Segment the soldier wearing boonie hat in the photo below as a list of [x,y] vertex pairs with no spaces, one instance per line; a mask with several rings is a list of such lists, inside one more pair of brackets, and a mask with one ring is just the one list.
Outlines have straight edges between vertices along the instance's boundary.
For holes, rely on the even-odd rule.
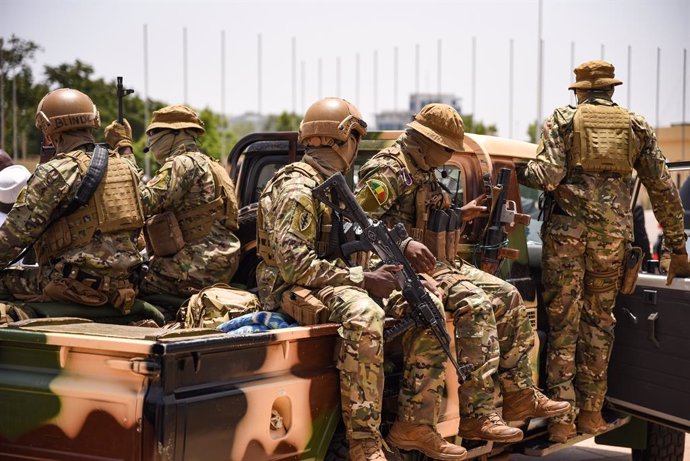
[[[503,417],[517,420],[532,416],[544,416],[567,411],[569,404],[550,401],[537,390],[532,380],[529,353],[534,344],[532,331],[521,296],[512,285],[457,259],[456,235],[460,229],[434,229],[430,223],[435,212],[449,213],[450,195],[442,189],[436,176],[436,168],[441,167],[451,158],[453,152],[464,151],[464,123],[457,111],[449,105],[435,103],[424,106],[394,145],[378,153],[361,168],[355,193],[364,210],[373,218],[382,220],[391,226],[398,222],[404,223],[411,237],[406,243],[403,250],[415,269],[432,275],[442,291],[445,309],[454,313],[458,362],[474,364],[475,370],[460,388],[461,437],[506,442],[522,440],[523,434],[519,428],[511,427],[497,414],[494,399],[494,373],[499,379],[504,400]],[[462,207],[462,222],[471,220],[487,209],[477,204],[484,198],[478,198]],[[397,447],[406,430],[405,426],[393,425],[388,440]]]
[[578,432],[596,434],[608,428],[600,413],[607,388],[607,371],[614,335],[615,318],[612,313],[620,287],[623,262],[633,239],[630,186],[632,174],[635,170],[649,193],[656,217],[663,226],[665,243],[673,251],[666,263],[669,285],[675,275],[690,275],[683,225],[683,211],[676,185],[672,180],[653,130],[643,117],[619,106],[611,100],[615,86],[623,83],[615,77],[614,66],[606,61],[596,60],[583,63],[574,69],[576,81],[568,87],[575,92],[578,104],[559,107],[545,121],[535,160],[517,166],[519,183],[548,192],[551,196],[553,205],[542,226],[543,248],[544,299],[550,328],[547,357],[547,390],[553,397],[573,404],[570,412],[551,419],[549,424],[550,440],[563,443]]
[[203,122],[195,111],[185,105],[171,105],[155,111],[146,132],[148,138],[146,150],[150,150],[161,167],[156,175],[142,188],[142,201],[147,219],[145,233],[150,260],[149,269],[142,284],[142,292],[149,294],[170,294],[185,297],[216,283],[229,283],[239,264],[240,242],[232,232],[238,228],[238,206],[233,185],[225,168],[200,150],[197,138],[205,132]]

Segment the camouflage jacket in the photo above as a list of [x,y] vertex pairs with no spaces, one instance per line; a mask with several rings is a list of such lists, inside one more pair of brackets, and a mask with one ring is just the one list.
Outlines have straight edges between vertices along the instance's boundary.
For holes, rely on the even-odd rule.
[[[10,262],[27,246],[33,243],[68,206],[74,197],[83,177],[75,158],[60,154],[43,164],[39,164],[15,203],[0,231],[0,268],[5,266]],[[90,242],[85,245],[72,247],[51,258],[51,266],[60,262],[72,264],[90,273],[121,279],[128,278],[135,267],[141,263],[142,259],[136,245],[139,230],[108,233],[96,232]],[[118,155],[111,151],[110,156]]]
[[276,265],[270,265],[263,260],[256,271],[260,297],[266,308],[275,309],[279,306],[282,293],[294,285],[317,289],[329,286],[362,286],[364,281],[363,268],[358,266],[348,268],[341,259],[330,260],[322,259],[316,250],[319,229],[323,218],[331,210],[312,197],[312,190],[326,179],[320,175],[316,178],[307,176],[302,172],[289,165],[277,172],[267,185],[259,200],[258,221],[267,232],[268,238],[268,249]]
[[[209,203],[216,198],[216,184],[209,164],[212,160],[200,151],[196,144],[192,142],[178,147],[162,166],[156,175],[146,184],[141,184],[141,194],[144,213],[147,218],[153,215],[168,211],[181,212]],[[149,269],[167,277],[181,281],[189,281],[199,288],[217,283],[229,283],[239,263],[240,243],[236,236],[221,222],[214,221],[209,232],[205,237],[189,242],[176,255],[169,257],[153,256]]]
[[[545,121],[536,159],[529,162],[526,166],[517,168],[519,182],[524,185],[553,193],[555,201],[564,212],[585,222],[590,230],[618,239],[632,240],[632,224],[630,176],[618,174],[586,173],[576,169],[568,170],[569,154],[573,145],[573,120],[577,107],[569,105],[559,108]],[[671,248],[676,248],[684,245],[683,212],[678,191],[665,164],[665,159],[657,144],[655,133],[644,118],[640,115],[630,112],[631,117],[633,150],[632,164],[649,194],[656,217],[663,227],[667,245]],[[587,104],[615,105],[609,98],[590,99]]]
[[406,153],[399,137],[394,145],[379,152],[362,166],[359,173],[359,181],[355,189],[355,194],[359,203],[367,214],[375,219],[382,220],[390,227],[400,222],[408,226],[414,225],[417,211],[415,200],[418,189],[424,185],[429,184],[441,194],[434,168],[425,171],[419,168],[412,157]]

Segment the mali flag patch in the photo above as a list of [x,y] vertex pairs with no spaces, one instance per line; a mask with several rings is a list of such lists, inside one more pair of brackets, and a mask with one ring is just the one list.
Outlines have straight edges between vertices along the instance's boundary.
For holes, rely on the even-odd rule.
[[368,187],[376,199],[379,205],[383,205],[387,201],[388,197],[388,190],[386,186],[383,182],[373,179],[369,179],[366,183]]

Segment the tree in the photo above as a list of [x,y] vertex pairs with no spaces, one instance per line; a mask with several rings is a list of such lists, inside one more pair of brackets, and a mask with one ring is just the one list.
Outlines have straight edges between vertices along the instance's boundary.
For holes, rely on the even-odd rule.
[[528,138],[530,142],[535,143],[537,142],[537,122],[535,121],[531,123],[530,123],[528,127],[527,132]]
[[[28,62],[34,59],[35,53],[42,49],[39,45],[31,41],[22,39],[13,34],[8,41],[0,38],[0,148],[9,149],[8,143],[12,140],[12,153],[17,156],[14,146],[14,140],[17,140],[17,149],[26,144],[38,146],[40,139],[40,134],[33,128],[36,105],[40,99],[45,88],[40,85],[36,86],[33,83],[33,74]],[[13,116],[13,90],[16,95],[16,134],[14,130]]]
[[481,121],[475,121],[473,115],[469,114],[470,115],[464,115],[462,116],[466,132],[485,135],[496,135],[498,130],[495,124],[486,125]]
[[302,116],[284,111],[278,115],[269,115],[263,128],[268,131],[298,131]]

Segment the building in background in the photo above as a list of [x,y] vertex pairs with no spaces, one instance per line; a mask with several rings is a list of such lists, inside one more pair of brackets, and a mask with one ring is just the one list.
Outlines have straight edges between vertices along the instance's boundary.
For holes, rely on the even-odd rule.
[[375,129],[380,130],[402,130],[413,119],[414,115],[421,110],[421,108],[430,103],[442,103],[447,104],[453,107],[461,114],[461,99],[453,94],[447,93],[440,94],[436,93],[412,93],[409,98],[409,105],[408,110],[398,111],[386,111],[375,114]]

